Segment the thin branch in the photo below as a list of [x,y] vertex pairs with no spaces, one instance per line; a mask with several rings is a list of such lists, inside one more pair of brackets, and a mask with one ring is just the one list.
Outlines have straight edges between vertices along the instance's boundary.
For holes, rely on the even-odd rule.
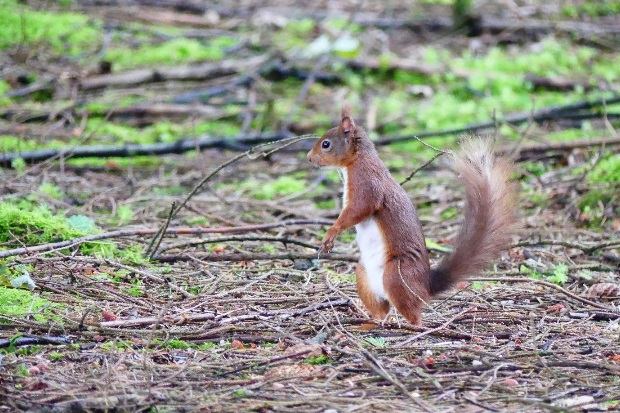
[[572,248],[582,250],[586,254],[590,254],[600,249],[618,246],[620,245],[620,240],[616,239],[590,245],[585,245],[578,243],[568,241],[554,240],[530,240],[522,241],[512,245],[512,247],[535,246],[543,246],[547,245],[556,246],[563,246],[568,248]]
[[[294,143],[307,139],[317,137],[314,134],[306,135],[291,137],[279,140],[264,143],[256,146],[232,158],[218,166],[209,174],[197,183],[194,187],[179,204],[179,205],[170,212],[169,220],[173,219],[187,203],[198,191],[206,183],[223,169],[228,166],[246,157],[255,159],[256,157],[261,156],[266,157],[275,152]],[[282,145],[270,151],[263,152],[257,155],[254,153],[259,149],[273,144],[277,142],[282,142]],[[164,234],[166,224],[163,224],[154,237],[156,238]]]
[[175,211],[176,201],[173,201],[170,210],[169,214],[162,228],[162,230],[157,233],[152,239],[146,250],[142,256],[148,256],[150,261],[157,252],[172,218],[173,216],[173,212]]
[[222,237],[220,238],[195,240],[169,245],[160,248],[159,252],[167,251],[174,249],[180,249],[214,243],[227,242],[237,242],[256,241],[279,242],[285,245],[290,244],[297,245],[313,249],[318,250],[319,246],[306,242],[286,237]]
[[[130,229],[90,235],[69,240],[26,247],[8,250],[0,251],[0,258],[4,258],[13,256],[44,252],[73,247],[84,243],[116,238],[121,238],[133,236],[146,236],[156,234],[160,229],[147,228],[149,229]],[[166,229],[166,234],[185,235],[195,235],[219,233],[241,233],[255,231],[262,231],[284,226],[301,225],[332,225],[334,221],[324,220],[294,219],[270,223],[233,227],[206,228],[200,227],[174,227]]]
[[506,282],[528,282],[537,284],[554,289],[575,300],[593,307],[608,311],[612,313],[616,313],[620,311],[592,301],[572,293],[558,285],[542,280],[532,278],[506,277],[469,277],[468,281],[483,281]]
[[[186,254],[176,255],[162,254],[154,256],[153,259],[160,262],[171,262],[194,261],[198,260],[207,262],[222,261],[245,261],[268,260],[312,260],[317,258],[317,253],[299,253],[290,252],[286,253],[241,253],[219,254]],[[321,254],[321,260],[329,260],[353,262],[359,261],[359,255],[343,254],[331,253],[329,254]]]

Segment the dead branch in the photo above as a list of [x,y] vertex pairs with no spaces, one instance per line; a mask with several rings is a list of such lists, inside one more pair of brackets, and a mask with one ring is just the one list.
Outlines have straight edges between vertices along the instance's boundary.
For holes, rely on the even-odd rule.
[[[178,325],[190,322],[200,322],[208,320],[215,320],[220,324],[229,324],[234,323],[243,319],[247,319],[247,315],[224,318],[219,317],[214,313],[204,313],[202,314],[184,314],[179,316],[163,317],[154,316],[123,320],[106,321],[98,323],[98,326],[104,328],[113,328],[120,327],[124,328],[131,327],[149,325],[157,323],[168,323]],[[293,310],[278,310],[261,313],[260,316],[266,318],[278,316],[286,318],[304,315],[309,312],[316,311],[325,308],[336,306],[345,306],[349,305],[349,299],[338,299],[334,300],[330,300],[299,309]],[[249,315],[253,317],[256,315]]]
[[[288,138],[292,135],[284,131],[279,133],[268,133],[251,136],[223,137],[206,136],[195,139],[185,139],[170,143],[146,144],[147,145],[129,144],[118,146],[77,146],[72,148],[50,149],[8,153],[0,154],[0,164],[8,168],[13,160],[20,158],[29,163],[41,162],[54,157],[71,157],[75,158],[102,157],[124,157],[146,155],[182,154],[190,150],[216,148],[237,150],[248,146],[272,142]],[[534,112],[519,112],[507,115],[503,120],[493,120],[471,124],[461,128],[422,132],[414,135],[396,136],[386,136],[375,141],[376,145],[386,145],[429,137],[451,136],[483,130],[496,127],[498,123],[517,124],[531,122],[555,121],[574,117],[576,111],[590,109],[599,108],[620,102],[620,96],[612,98],[589,101],[583,101],[561,106],[553,106],[540,109]],[[553,143],[537,146],[532,145],[531,152],[539,152],[605,145],[616,145],[618,138],[611,139],[572,141]],[[520,149],[521,153],[527,152],[528,146]],[[593,117],[603,117],[598,114],[587,114]],[[607,114],[609,118],[620,114]]]
[[[620,240],[616,239],[593,244],[594,245],[585,245],[575,242],[556,240],[530,240],[522,241],[513,245],[512,247],[535,246],[562,246],[582,250],[586,254],[590,254],[598,250],[620,245]],[[578,141],[572,141],[570,142],[558,142],[561,143],[573,143]],[[598,145],[610,145],[606,142]],[[620,139],[618,139],[616,144],[620,144]]]
[[[558,151],[556,152],[564,152],[582,148],[587,148],[599,146],[611,147],[620,145],[620,138],[614,138],[584,139],[567,141],[551,142],[540,144],[531,144],[522,146],[518,148],[501,148],[497,151],[500,153],[514,153],[517,157],[518,160],[523,160],[535,154]],[[589,253],[600,248],[595,248],[591,250],[587,248],[586,249],[580,248]],[[605,246],[599,247],[604,248]]]
[[467,280],[474,281],[484,281],[507,282],[530,282],[554,289],[571,298],[582,303],[614,313],[619,311],[601,304],[596,303],[592,301],[574,294],[558,285],[542,280],[531,278],[507,277],[503,277],[471,277]]
[[[133,229],[121,230],[86,236],[64,241],[8,250],[0,251],[0,258],[44,252],[74,247],[84,243],[108,239],[119,238],[134,236],[148,236],[156,233],[160,230],[149,228],[147,229]],[[207,228],[201,227],[171,227],[166,230],[166,234],[173,235],[195,235],[219,233],[239,233],[255,231],[261,231],[284,226],[301,225],[330,225],[334,222],[327,220],[318,220],[292,219],[278,222],[234,227]]]
[[[181,254],[177,255],[167,254],[162,254],[152,257],[155,261],[167,263],[174,262],[193,261],[197,260],[202,261],[246,261],[269,260],[308,260],[317,259],[317,253],[301,253],[290,252],[286,253],[252,253],[244,254],[240,253],[204,254]],[[321,254],[320,260],[329,260],[355,262],[359,261],[359,257],[356,255],[331,253],[329,254]]]
[[174,244],[164,246],[159,248],[160,252],[168,251],[174,249],[182,249],[190,247],[200,246],[206,244],[226,242],[236,242],[259,241],[277,242],[285,245],[289,244],[302,246],[308,248],[318,250],[318,245],[313,244],[303,241],[287,237],[219,237],[221,238],[207,239],[200,239]]
[[[529,33],[545,34],[554,32],[573,33],[584,35],[611,35],[620,34],[620,29],[617,25],[571,21],[554,21],[530,18],[526,20],[522,19],[500,18],[489,16],[477,16],[474,23],[478,31],[484,31],[496,34],[507,31],[511,32],[522,31]],[[180,12],[202,15],[208,12],[214,12],[225,18],[249,18],[257,11],[257,7],[229,7],[185,0],[175,0],[164,2],[160,0],[114,0],[110,1],[94,0],[81,0],[80,3],[85,6],[126,6],[131,5],[164,7]],[[385,17],[375,14],[361,12],[352,18],[352,22],[364,26],[372,26],[387,29],[403,28],[415,31],[439,31],[454,30],[454,20],[449,17],[416,18]],[[321,20],[341,14],[343,10],[336,11],[293,7],[263,7],[259,10],[266,12],[291,18],[311,18],[317,20]],[[202,24],[202,20],[196,22]]]
[[[620,103],[620,96],[617,95],[608,99],[586,100],[580,101],[565,105],[550,106],[534,111],[518,112],[507,115],[501,119],[494,119],[487,121],[475,123],[459,128],[436,131],[422,132],[418,134],[401,136],[385,137],[378,139],[374,144],[381,145],[387,145],[395,143],[408,141],[419,138],[460,135],[458,134],[471,133],[487,129],[494,128],[499,124],[520,124],[528,122],[556,121],[562,119],[566,116],[573,116],[577,111],[597,108],[599,109],[612,104]],[[604,115],[596,115],[601,118]]]
[[236,74],[263,64],[271,58],[269,55],[261,55],[239,60],[226,60],[215,63],[207,63],[191,65],[168,67],[163,66],[156,69],[138,69],[120,73],[110,74],[88,77],[80,80],[79,84],[82,90],[89,90],[107,87],[125,87],[143,83],[168,81],[175,80],[204,80]]
[[0,154],[0,165],[9,166],[13,160],[20,158],[29,163],[41,162],[55,157],[70,158],[77,158],[128,157],[149,155],[180,154],[193,150],[202,150],[212,148],[219,148],[238,149],[238,145],[251,145],[285,139],[291,135],[287,133],[265,133],[260,135],[227,138],[207,136],[195,139],[183,139],[172,143],[140,144],[128,144],[116,146],[101,145],[85,146],[79,146],[57,149],[49,149]]
[[14,339],[6,339],[0,340],[0,348],[7,348],[11,346],[19,347],[29,345],[45,345],[49,344],[54,345],[58,345],[71,344],[72,341],[66,337],[54,336],[24,336],[18,337]]

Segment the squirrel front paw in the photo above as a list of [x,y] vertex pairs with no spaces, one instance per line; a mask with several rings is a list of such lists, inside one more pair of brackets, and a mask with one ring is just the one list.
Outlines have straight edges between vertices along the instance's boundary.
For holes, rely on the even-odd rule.
[[328,230],[328,232],[324,238],[323,238],[321,246],[320,253],[330,253],[333,248],[336,235],[331,233]]

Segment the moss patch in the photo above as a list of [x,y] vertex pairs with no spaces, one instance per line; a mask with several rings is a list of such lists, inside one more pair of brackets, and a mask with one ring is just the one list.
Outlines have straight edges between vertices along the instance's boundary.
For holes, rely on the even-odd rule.
[[0,49],[6,49],[21,44],[48,44],[55,51],[59,53],[68,53],[75,56],[83,52],[92,50],[97,48],[101,41],[101,22],[75,13],[52,13],[44,11],[35,11],[25,7],[14,0],[0,0],[0,14],[2,18],[2,24],[0,24]]
[[194,39],[174,39],[159,45],[143,45],[135,49],[124,47],[114,48],[106,53],[106,60],[113,61],[115,70],[122,70],[134,67],[158,64],[176,64],[184,62],[192,62],[208,60],[219,60],[224,57],[225,49],[235,44],[238,41],[231,37],[224,36],[211,39],[204,43]]
[[[26,290],[10,288],[0,286],[0,314],[13,315],[23,315],[40,311],[46,307],[56,305],[49,301],[30,291]],[[41,314],[37,314],[33,317],[38,321],[44,321],[48,318]],[[6,322],[9,320],[3,319],[0,315],[0,322]]]

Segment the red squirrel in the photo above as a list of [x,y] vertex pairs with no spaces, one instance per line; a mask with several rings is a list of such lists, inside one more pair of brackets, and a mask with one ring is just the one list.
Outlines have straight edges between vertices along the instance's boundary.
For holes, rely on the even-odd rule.
[[391,175],[364,130],[353,122],[349,107],[344,107],[342,113],[340,125],[328,130],[316,143],[307,156],[308,160],[318,166],[336,167],[342,171],[344,187],[342,211],[323,239],[320,252],[332,251],[335,238],[344,230],[355,225],[361,258],[356,267],[357,288],[360,298],[371,315],[379,319],[385,319],[392,304],[412,325],[421,325],[421,309],[434,296],[453,287],[459,281],[482,270],[510,241],[515,218],[514,188],[509,179],[511,163],[495,156],[486,141],[479,139],[468,139],[463,142],[461,153],[451,154],[453,166],[465,188],[465,219],[458,233],[453,251],[441,261],[437,267],[431,269],[421,224],[413,204],[405,191]]

